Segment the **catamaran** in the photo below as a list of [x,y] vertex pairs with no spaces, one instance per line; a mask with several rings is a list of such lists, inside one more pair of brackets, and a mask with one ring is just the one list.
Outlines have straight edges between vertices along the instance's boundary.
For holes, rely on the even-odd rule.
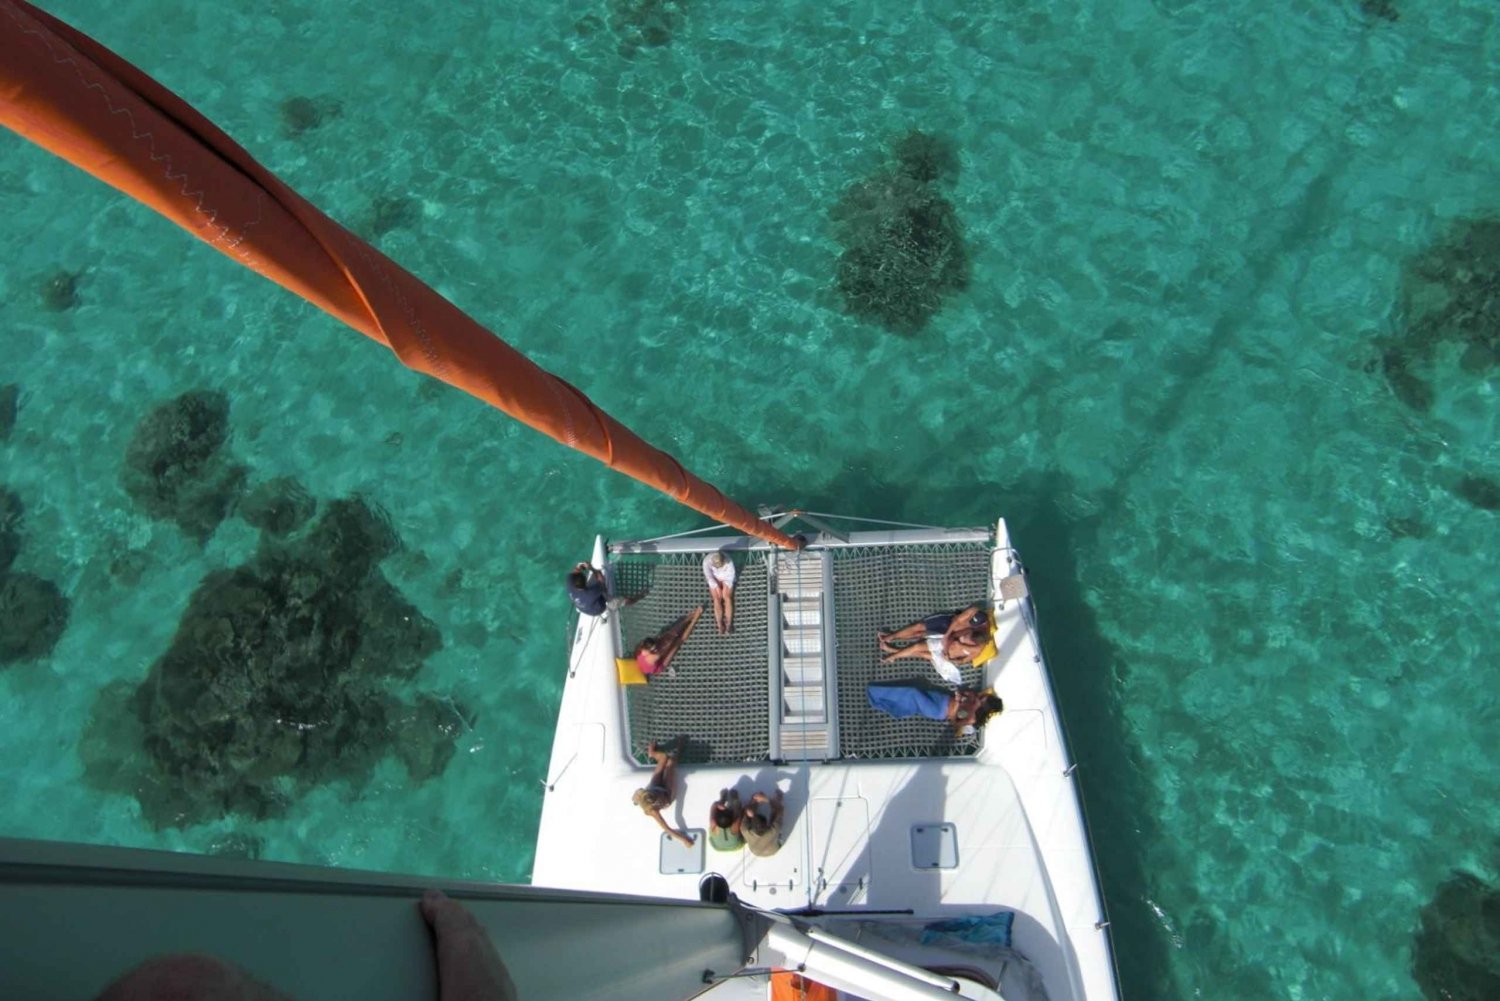
[[[76,845],[0,840],[0,997],[88,997],[129,966],[162,952],[203,951],[244,967],[294,997],[422,998],[434,993],[430,948],[410,904],[416,889],[434,884],[465,901],[504,956],[523,998],[809,997],[1114,1001],[1119,987],[1078,785],[1045,665],[1025,570],[1003,520],[978,529],[894,525],[799,511],[751,513],[595,407],[580,391],[534,365],[395,263],[318,211],[181,99],[90,37],[20,0],[0,0],[0,123],[152,207],[204,241],[391,348],[406,365],[451,384],[711,517],[714,529],[635,542],[596,538],[591,556],[617,594],[635,599],[577,621],[550,764],[530,888]],[[992,650],[959,668],[964,687],[994,689],[1005,709],[984,728],[961,734],[944,720],[890,718],[873,710],[869,689],[922,675],[922,664],[883,659],[878,632],[931,614],[977,604],[986,611]],[[628,668],[639,641],[707,599],[702,558],[722,552],[736,565],[734,629],[688,636],[667,671],[648,680]],[[774,852],[710,849],[704,826],[711,806],[724,790],[775,795],[784,807]],[[642,815],[632,796],[651,776],[649,750],[668,745],[681,749],[666,833]]]
[[[747,536],[703,532],[632,542],[595,541],[593,563],[608,568],[616,592],[638,600],[577,624],[561,706],[537,844],[534,884],[663,898],[734,900],[765,928],[747,964],[761,979],[737,972],[708,996],[763,997],[773,970],[797,970],[808,980],[859,998],[927,997],[1097,999],[1116,996],[1112,953],[1077,790],[1044,662],[1025,570],[1002,521],[989,528],[956,529],[886,524],[790,511],[770,518],[777,528],[796,517],[808,524],[802,548],[789,551]],[[965,688],[995,689],[1004,711],[972,735],[959,735],[945,720],[891,718],[872,709],[866,693],[871,684],[939,680],[923,660],[882,660],[877,631],[974,602],[988,609],[995,655],[962,671]],[[706,597],[701,561],[719,551],[738,562],[733,632],[694,631],[672,663],[673,675],[642,682],[619,663],[642,639]],[[769,856],[707,846],[710,809],[726,788],[784,796],[781,845]],[[642,817],[631,796],[649,774],[645,748],[685,740],[673,819],[694,834],[689,847]]]

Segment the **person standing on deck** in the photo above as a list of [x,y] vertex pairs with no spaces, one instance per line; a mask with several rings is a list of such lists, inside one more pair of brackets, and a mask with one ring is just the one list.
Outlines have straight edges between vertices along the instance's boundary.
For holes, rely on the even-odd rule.
[[736,568],[733,560],[722,551],[717,551],[706,556],[703,562],[703,571],[710,592],[716,624],[719,634],[727,634],[733,630],[733,593],[736,577]]

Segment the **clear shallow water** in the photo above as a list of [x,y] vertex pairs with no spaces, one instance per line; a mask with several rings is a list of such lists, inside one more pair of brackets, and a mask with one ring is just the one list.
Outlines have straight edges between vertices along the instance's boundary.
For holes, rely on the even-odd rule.
[[[493,12],[417,2],[380,13],[352,4],[152,4],[148,11],[59,2],[51,8],[172,85],[335,218],[368,227],[387,198],[405,206],[378,244],[512,342],[737,498],[925,522],[976,523],[1003,512],[1030,562],[1059,693],[1083,771],[1128,996],[1389,998],[1417,993],[1408,973],[1417,911],[1456,866],[1492,876],[1500,822],[1497,516],[1454,495],[1459,477],[1500,473],[1493,389],[1452,369],[1430,414],[1412,413],[1371,366],[1394,323],[1403,266],[1461,217],[1500,212],[1500,150],[1487,109],[1500,85],[1500,25],[1492,5],[1475,1],[1435,10],[1404,3],[1398,23],[1367,19],[1356,5],[944,4],[693,5],[667,45],[623,58],[604,3],[521,4]],[[70,626],[49,659],[0,671],[0,832],[203,851],[236,830],[262,839],[264,857],[510,880],[527,878],[566,640],[558,575],[601,530],[632,534],[692,527],[691,515],[450,391],[435,391],[366,342],[14,138],[0,143],[0,318],[8,381],[25,387],[17,427],[0,449],[0,477],[27,505],[19,568],[56,581],[74,602]],[[138,511],[119,485],[133,426],[158,401],[196,387],[230,395],[233,451],[257,480],[292,474],[322,501],[359,492],[387,509],[406,546],[383,570],[439,627],[446,643],[409,685],[477,710],[442,778],[416,786],[388,759],[364,788],[320,787],[278,819],[152,831],[133,800],[85,786],[77,747],[98,689],[146,675],[201,576],[249,557],[256,533],[233,518],[203,547]],[[848,319],[839,308],[828,209],[912,127],[951,137],[963,169],[950,194],[968,239],[974,279],[921,334],[905,339]],[[341,105],[321,126],[291,137],[278,109],[292,95]],[[38,290],[57,268],[82,272],[75,309],[48,311]],[[131,550],[145,569],[130,587],[108,567]],[[956,444],[971,461],[933,463]]]

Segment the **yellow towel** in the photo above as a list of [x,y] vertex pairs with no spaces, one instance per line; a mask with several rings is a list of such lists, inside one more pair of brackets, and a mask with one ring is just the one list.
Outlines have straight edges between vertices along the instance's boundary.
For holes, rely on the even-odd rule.
[[638,685],[647,683],[647,678],[641,671],[634,656],[629,658],[616,658],[617,675],[620,685]]

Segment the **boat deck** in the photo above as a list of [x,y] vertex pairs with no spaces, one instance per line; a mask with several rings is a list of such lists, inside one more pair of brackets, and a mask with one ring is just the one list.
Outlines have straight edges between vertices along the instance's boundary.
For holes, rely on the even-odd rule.
[[[672,662],[672,676],[656,675],[649,684],[624,687],[632,755],[643,764],[648,740],[667,745],[682,738],[684,764],[972,756],[982,748],[982,736],[957,739],[948,724],[920,718],[897,720],[869,708],[864,690],[873,682],[917,683],[944,688],[929,662],[918,658],[881,665],[876,630],[901,626],[935,612],[955,610],[988,599],[992,541],[982,537],[964,540],[812,548],[800,554],[729,547],[737,567],[734,632],[724,636],[716,632],[701,563],[723,540],[707,540],[692,550],[612,554],[610,570],[616,594],[642,597],[620,611],[616,650],[623,656],[697,605],[706,608],[696,628]],[[979,685],[982,671],[971,667],[963,671],[964,685]]]
[[[620,594],[646,594],[632,606],[577,622],[547,780],[533,873],[537,885],[697,900],[708,876],[720,876],[740,902],[760,909],[911,923],[1012,911],[1013,946],[1055,1001],[1116,999],[1110,947],[1076,787],[1038,641],[1023,570],[1001,520],[994,529],[822,532],[802,553],[782,553],[734,535],[595,545],[593,563],[607,564]],[[994,687],[1006,709],[983,729],[984,742],[953,743],[941,721],[887,719],[864,708],[866,684],[916,679],[942,687],[926,661],[881,666],[874,630],[986,600],[994,621],[997,656],[963,683]],[[677,674],[637,685],[620,685],[614,658],[708,599],[700,562],[717,548],[732,551],[738,570],[735,634],[719,637],[708,610],[673,665]],[[780,849],[768,857],[709,848],[706,829],[712,803],[727,788],[785,794]],[[662,822],[692,838],[689,846],[667,836],[632,800],[651,773],[641,758],[646,742],[682,736],[687,745]],[[1006,997],[1042,997],[1007,980]]]

